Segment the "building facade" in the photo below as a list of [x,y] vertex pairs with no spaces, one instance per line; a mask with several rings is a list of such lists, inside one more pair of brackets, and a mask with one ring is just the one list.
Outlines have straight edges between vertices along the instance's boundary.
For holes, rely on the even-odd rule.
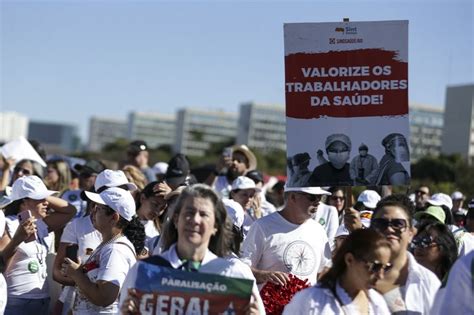
[[468,85],[452,86],[447,88],[446,95],[444,129],[442,140],[442,153],[447,154],[461,154],[471,165],[474,161],[474,84]]
[[128,125],[126,119],[117,119],[101,117],[92,117],[89,122],[89,132],[88,151],[99,151],[107,144],[112,143],[121,138],[123,139],[127,139],[128,133]]
[[156,148],[163,145],[173,145],[175,141],[176,125],[176,116],[157,113],[131,112],[128,117],[128,134],[127,138],[132,141],[137,140],[142,140],[146,142],[150,148]]
[[241,144],[245,144],[250,147],[266,152],[274,150],[281,150],[286,151],[286,118],[284,106],[270,105],[266,105],[251,103],[245,103],[240,105],[240,111],[237,138],[237,143]]
[[441,150],[442,135],[443,131],[444,113],[443,109],[426,106],[423,105],[411,104],[409,109],[410,119],[410,145],[411,161],[415,162],[421,158],[427,156],[432,156],[436,157],[440,154]]
[[0,143],[5,143],[10,141],[15,140],[21,137],[28,138],[28,124],[29,122],[27,117],[18,113],[14,112],[0,112]]
[[174,152],[194,156],[204,156],[214,143],[234,142],[237,134],[237,114],[223,111],[210,111],[192,108],[194,109],[182,109],[178,111],[176,130],[176,139],[174,148]]
[[71,153],[80,149],[80,140],[77,126],[69,124],[48,122],[30,121],[28,129],[28,139],[40,142],[43,146],[48,154],[59,153]]

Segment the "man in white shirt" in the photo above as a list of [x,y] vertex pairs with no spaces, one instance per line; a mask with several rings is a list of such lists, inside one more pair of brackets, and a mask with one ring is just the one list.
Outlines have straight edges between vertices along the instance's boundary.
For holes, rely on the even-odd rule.
[[242,261],[250,265],[257,281],[262,286],[267,280],[284,286],[289,280],[288,274],[292,274],[302,279],[307,279],[311,285],[316,283],[318,274],[330,263],[331,252],[326,233],[322,226],[312,219],[318,208],[322,195],[331,194],[318,187],[285,187],[285,205],[282,210],[271,214],[254,222],[243,244],[242,251]]

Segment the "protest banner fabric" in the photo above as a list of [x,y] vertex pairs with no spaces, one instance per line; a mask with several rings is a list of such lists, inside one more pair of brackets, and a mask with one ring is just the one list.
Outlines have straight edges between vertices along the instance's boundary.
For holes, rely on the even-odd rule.
[[139,297],[139,308],[140,314],[243,314],[250,300],[253,284],[251,280],[226,277],[218,275],[178,270],[143,262],[138,262],[137,278],[134,285]]
[[409,183],[410,173],[408,141],[409,137],[408,104],[408,21],[380,21],[376,22],[294,23],[284,25],[285,45],[285,85],[287,128],[288,186],[300,186],[404,185]]

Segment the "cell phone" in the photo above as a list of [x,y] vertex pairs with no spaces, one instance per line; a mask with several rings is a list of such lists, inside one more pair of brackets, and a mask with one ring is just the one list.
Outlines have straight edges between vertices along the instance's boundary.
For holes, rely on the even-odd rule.
[[[33,216],[30,210],[25,210],[17,214],[20,224],[21,224],[27,220],[29,218]],[[30,236],[25,240],[23,241],[26,243],[34,241],[37,237],[36,232]]]
[[72,244],[66,247],[66,257],[77,263],[79,262],[78,257],[78,245],[76,244]]

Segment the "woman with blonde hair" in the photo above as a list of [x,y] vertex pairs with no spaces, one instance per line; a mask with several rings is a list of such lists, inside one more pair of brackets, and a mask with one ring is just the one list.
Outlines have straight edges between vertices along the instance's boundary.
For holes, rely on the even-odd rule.
[[71,181],[71,172],[68,165],[66,161],[62,160],[52,160],[47,162],[47,173],[44,180],[47,187],[52,190],[58,191],[60,196],[68,189]]
[[125,174],[127,178],[130,183],[133,183],[138,187],[138,191],[135,192],[137,192],[143,190],[147,183],[146,177],[144,175],[139,168],[136,167],[132,165],[125,165],[122,169],[122,170]]

